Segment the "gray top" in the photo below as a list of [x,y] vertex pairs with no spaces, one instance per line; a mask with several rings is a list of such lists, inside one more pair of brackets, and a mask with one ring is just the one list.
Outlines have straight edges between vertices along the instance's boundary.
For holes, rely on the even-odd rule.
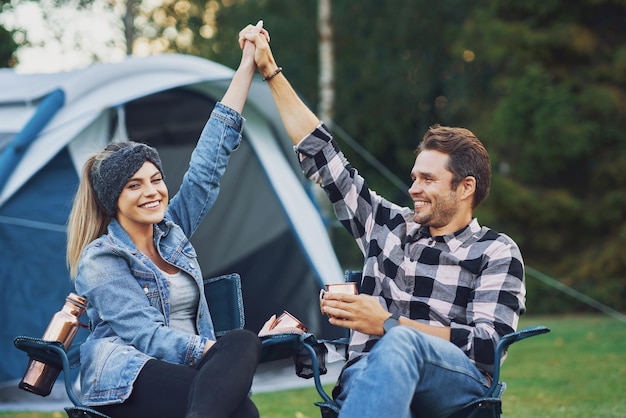
[[170,326],[175,329],[192,334],[197,334],[195,323],[199,298],[199,289],[192,277],[180,269],[177,273],[171,274],[163,272],[170,286],[170,301],[171,305],[170,320]]

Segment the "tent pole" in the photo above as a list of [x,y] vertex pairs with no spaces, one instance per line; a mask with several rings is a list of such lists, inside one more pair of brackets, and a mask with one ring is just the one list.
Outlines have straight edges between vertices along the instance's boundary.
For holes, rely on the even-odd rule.
[[37,108],[35,113],[20,132],[16,134],[0,155],[0,192],[3,190],[13,171],[17,166],[30,146],[49,122],[63,106],[65,101],[65,93],[60,89],[56,89],[45,97]]

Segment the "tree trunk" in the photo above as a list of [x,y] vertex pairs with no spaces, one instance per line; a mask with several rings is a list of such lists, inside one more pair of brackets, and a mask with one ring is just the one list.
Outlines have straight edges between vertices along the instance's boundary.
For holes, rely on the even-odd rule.
[[126,55],[132,55],[133,49],[133,44],[135,36],[135,32],[134,21],[136,4],[137,0],[126,0],[126,12],[124,18],[124,26],[126,49]]
[[331,0],[319,0],[318,5],[318,22],[319,44],[319,52],[320,64],[319,79],[320,99],[318,109],[319,114],[318,117],[325,122],[330,123],[333,117],[334,97],[334,66],[333,43],[333,33],[331,19],[332,11]]

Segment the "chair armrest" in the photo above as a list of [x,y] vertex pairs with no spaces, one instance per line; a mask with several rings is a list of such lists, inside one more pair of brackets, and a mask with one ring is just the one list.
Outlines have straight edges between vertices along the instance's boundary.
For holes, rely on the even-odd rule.
[[23,336],[19,336],[14,339],[14,345],[19,349],[27,353],[30,358],[52,366],[60,370],[63,370],[63,357],[67,358],[67,357],[63,343],[59,341],[47,341],[40,338],[36,338]]
[[501,356],[508,348],[512,344],[527,338],[550,332],[550,329],[544,326],[535,326],[507,334],[501,338],[496,347],[494,358],[494,371],[491,385],[483,397],[473,400],[446,418],[471,418],[494,417],[499,417],[501,413],[501,401],[502,395],[506,387],[505,383],[499,381],[500,376]]
[[536,326],[534,327],[527,328],[511,333],[507,334],[501,338],[496,347],[494,359],[494,370],[492,378],[492,384],[489,390],[484,397],[491,397],[495,391],[500,377],[501,356],[507,351],[508,347],[514,343],[530,337],[550,332],[550,329],[544,326]]
[[[325,352],[323,342],[316,339],[314,335],[309,333],[302,334],[290,333],[285,333],[261,337],[262,347],[260,363],[283,359],[291,357],[294,361],[296,368],[296,372],[299,376],[308,378],[313,377],[316,388],[319,394],[325,402],[333,402],[329,395],[324,391],[321,381],[320,376],[326,373],[325,365],[320,365],[318,358],[318,354],[314,346],[321,346]],[[297,357],[304,357],[310,362],[304,366]],[[304,371],[298,368],[306,367],[305,375],[300,373]]]
[[14,345],[19,349],[26,352],[31,359],[39,361],[63,371],[66,391],[73,404],[77,406],[82,406],[80,401],[73,391],[70,372],[70,366],[67,354],[64,345],[59,341],[47,341],[40,338],[36,338],[23,336],[19,336],[14,339]]
[[550,332],[550,329],[544,326],[536,326],[527,328],[508,334],[501,338],[498,345],[502,353],[512,344],[516,342],[527,338],[546,333]]
[[300,334],[292,333],[285,333],[283,334],[275,334],[263,337],[261,337],[262,349],[260,359],[260,363],[275,361],[292,357],[299,349],[301,342]]

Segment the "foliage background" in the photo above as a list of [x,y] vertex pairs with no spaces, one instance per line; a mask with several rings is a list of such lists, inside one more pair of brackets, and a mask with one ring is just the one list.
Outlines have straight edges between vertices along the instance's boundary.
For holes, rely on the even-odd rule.
[[[518,241],[527,264],[618,310],[626,310],[626,66],[626,0],[527,0],[519,3],[489,0],[430,2],[423,0],[396,2],[334,0],[332,8],[335,56],[335,104],[333,121],[407,184],[414,157],[413,151],[427,127],[435,123],[468,127],[482,139],[491,154],[494,173],[491,195],[475,212],[481,223],[506,233]],[[277,60],[296,89],[314,110],[318,101],[317,0],[164,0],[155,7],[155,2],[132,1],[137,39],[158,52],[182,52],[203,56],[235,68],[240,57],[234,41],[240,28],[261,18],[270,31]],[[407,192],[393,185],[339,137],[343,150],[377,192],[399,203],[408,203]],[[529,297],[534,314],[585,309],[582,305],[541,284],[529,281]],[[343,267],[361,267],[356,247],[342,230],[331,230]],[[0,27],[0,61],[6,66],[14,65],[14,40]],[[1,1],[5,11],[24,0]],[[75,0],[80,7],[90,7],[90,1]],[[119,6],[120,0],[109,0],[112,10]]]

